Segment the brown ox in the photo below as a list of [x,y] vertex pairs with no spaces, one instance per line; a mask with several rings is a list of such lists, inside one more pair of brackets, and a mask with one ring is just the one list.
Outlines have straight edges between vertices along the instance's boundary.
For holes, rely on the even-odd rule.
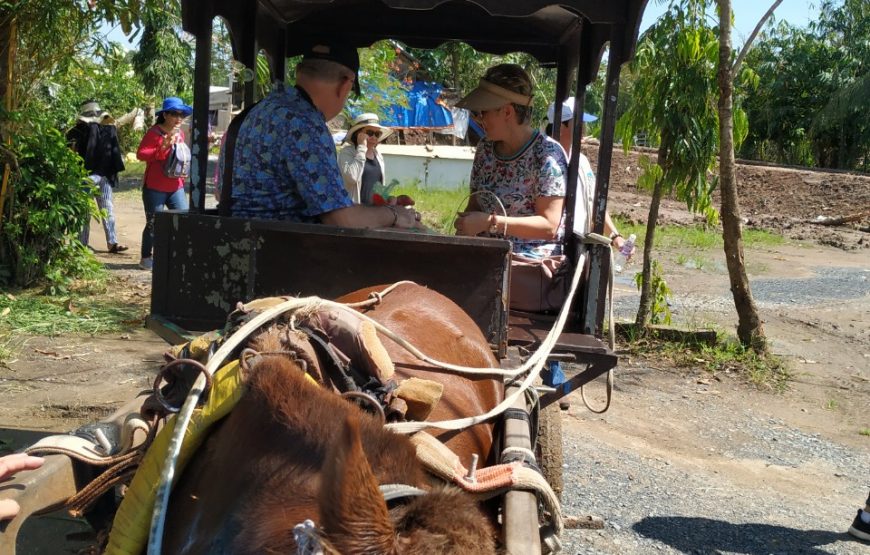
[[[165,553],[295,553],[294,526],[311,518],[322,530],[328,551],[346,554],[406,553],[411,554],[482,554],[495,552],[495,536],[490,519],[468,495],[451,488],[436,487],[429,493],[388,509],[377,485],[401,483],[429,490],[427,478],[407,438],[384,430],[376,419],[336,395],[306,383],[297,365],[284,358],[268,357],[254,368],[245,397],[206,442],[179,480],[169,509],[164,545]],[[419,347],[430,356],[450,363],[478,367],[497,364],[478,327],[458,306],[436,292],[414,285],[401,285],[367,314]],[[391,341],[383,339],[401,377],[419,376],[444,383],[444,395],[429,420],[460,418],[482,413],[496,405],[504,393],[499,381],[488,379],[471,379],[431,371]],[[492,425],[478,425],[462,433],[450,432],[439,435],[466,462],[476,452],[484,462],[492,459],[493,435]],[[342,301],[362,300],[372,288],[347,295]]]

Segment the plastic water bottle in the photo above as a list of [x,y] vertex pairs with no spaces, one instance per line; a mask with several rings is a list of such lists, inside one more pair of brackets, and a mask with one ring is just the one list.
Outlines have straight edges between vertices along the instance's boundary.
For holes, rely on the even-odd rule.
[[636,234],[631,234],[615,257],[614,264],[614,271],[619,274],[627,264],[627,259],[631,254],[635,244],[636,238]]

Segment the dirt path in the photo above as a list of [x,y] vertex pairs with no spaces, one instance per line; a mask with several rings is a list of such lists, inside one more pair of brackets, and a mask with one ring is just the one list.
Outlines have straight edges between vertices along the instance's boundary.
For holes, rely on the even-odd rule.
[[[608,521],[604,530],[567,532],[566,553],[870,553],[870,548],[851,541],[843,534],[870,485],[870,437],[858,433],[870,425],[870,256],[865,248],[844,250],[811,242],[748,251],[753,286],[774,351],[790,358],[795,376],[785,393],[758,391],[726,373],[715,377],[700,369],[674,370],[656,361],[624,355],[617,370],[617,385],[611,410],[600,417],[584,410],[578,396],[563,417],[565,428],[566,475],[565,510],[571,514],[597,513]],[[23,338],[17,359],[0,372],[0,448],[17,449],[35,436],[20,431],[66,431],[107,413],[150,383],[165,344],[150,331],[139,329],[115,336],[90,338]],[[710,263],[701,269],[679,265],[676,252],[662,254],[666,277],[675,294],[672,306],[677,323],[733,329],[735,319],[721,253],[709,253]],[[126,254],[105,254],[102,229],[92,225],[91,237],[99,258],[122,280],[121,287],[147,296],[151,273],[138,269],[139,239],[144,220],[136,190],[116,195],[116,212],[120,241],[132,247]],[[616,283],[617,315],[632,318],[637,296],[629,275],[620,275]],[[610,206],[645,214],[645,197],[617,186]],[[676,222],[693,220],[676,205],[666,203],[665,218]],[[601,403],[602,383],[590,386],[592,402]],[[859,230],[849,229],[848,235],[866,241]]]

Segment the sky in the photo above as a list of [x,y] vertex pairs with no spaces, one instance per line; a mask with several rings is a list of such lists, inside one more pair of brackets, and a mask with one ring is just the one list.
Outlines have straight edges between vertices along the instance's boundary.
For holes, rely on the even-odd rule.
[[[735,46],[742,44],[752,31],[759,20],[771,5],[773,0],[732,0],[732,9],[735,15],[735,27],[732,39]],[[784,0],[773,14],[776,20],[785,20],[796,26],[803,27],[816,18],[818,13],[818,0]],[[641,32],[651,25],[666,9],[667,2],[661,3],[657,0],[648,0],[641,26]],[[101,30],[102,34],[107,34],[111,40],[119,43],[127,49],[133,48],[118,25],[114,27],[104,26]]]
[[[772,5],[773,0],[732,0],[732,9],[735,21],[732,38],[734,45],[742,45],[748,37],[760,19]],[[773,13],[776,21],[784,20],[798,27],[805,27],[810,21],[814,21],[819,12],[817,0],[784,0]],[[656,0],[648,0],[640,28],[641,33],[666,11],[668,2],[661,3]],[[714,11],[712,16],[716,17]]]

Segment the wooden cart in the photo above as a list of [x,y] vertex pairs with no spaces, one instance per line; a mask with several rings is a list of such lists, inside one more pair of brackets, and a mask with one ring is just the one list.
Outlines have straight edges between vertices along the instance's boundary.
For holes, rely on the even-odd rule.
[[[258,51],[265,50],[273,76],[286,75],[286,58],[299,54],[308,38],[333,33],[360,47],[391,37],[413,47],[433,47],[449,40],[462,40],[480,51],[499,54],[520,51],[533,55],[541,64],[557,67],[556,120],[573,83],[576,90],[575,113],[581,113],[586,86],[595,78],[605,48],[609,57],[594,206],[594,232],[602,233],[608,193],[620,68],[633,54],[645,0],[471,0],[182,0],[184,28],[196,37],[193,127],[194,158],[191,177],[191,212],[157,214],[150,328],[171,343],[183,342],[194,332],[218,328],[235,303],[269,295],[296,294],[332,297],[369,285],[410,279],[443,293],[467,311],[482,330],[500,359],[511,365],[519,358],[518,347],[535,349],[549,329],[553,318],[508,313],[509,243],[503,240],[437,236],[378,230],[354,230],[327,226],[227,218],[205,209],[209,83],[213,19],[222,16],[230,31],[235,59],[254,68]],[[614,368],[618,359],[601,340],[609,256],[608,247],[584,245],[573,233],[566,238],[566,252],[573,262],[584,261],[585,275],[554,354],[578,362],[585,369],[568,375],[571,391]],[[55,508],[89,479],[90,469],[56,454],[39,470],[27,474],[3,491],[21,503],[23,514],[0,531],[0,553],[14,553],[17,532],[25,516]],[[561,430],[555,404],[563,394],[559,390],[541,396],[538,430],[515,418],[504,423],[505,443],[532,449],[535,435],[546,476],[557,491],[561,490]],[[540,553],[535,495],[511,491],[503,501],[503,538],[508,553]],[[569,162],[568,183],[577,183],[579,149],[575,149]],[[566,229],[572,229],[575,188],[568,187]],[[246,106],[256,101],[254,82],[247,82],[243,93]],[[516,409],[532,410],[523,402]],[[578,143],[579,122],[573,132]]]

